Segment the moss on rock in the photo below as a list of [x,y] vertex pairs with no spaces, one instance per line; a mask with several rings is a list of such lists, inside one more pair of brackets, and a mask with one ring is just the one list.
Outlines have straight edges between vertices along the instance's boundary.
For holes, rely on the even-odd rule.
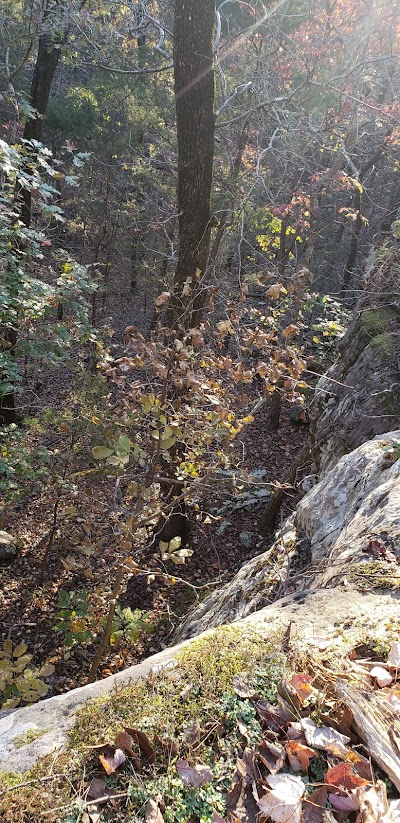
[[393,355],[394,351],[394,340],[393,335],[388,332],[384,332],[377,335],[372,339],[370,344],[375,353],[376,353],[382,357],[389,357]]
[[397,318],[397,312],[395,308],[390,306],[382,306],[384,307],[367,309],[360,313],[360,326],[372,337],[379,336],[387,330],[391,321]]

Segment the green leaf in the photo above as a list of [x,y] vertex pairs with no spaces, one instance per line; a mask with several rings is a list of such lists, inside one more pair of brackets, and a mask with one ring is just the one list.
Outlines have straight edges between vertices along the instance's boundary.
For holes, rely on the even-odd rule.
[[129,454],[131,449],[131,442],[129,438],[123,435],[121,435],[118,440],[118,450],[121,450],[127,454]]
[[[116,455],[112,455],[107,458],[107,463],[114,466],[120,466],[124,463],[124,459]],[[129,458],[127,455],[126,458],[125,462],[128,462]]]
[[57,604],[58,607],[62,608],[66,608],[70,606],[71,600],[70,594],[66,591],[61,589],[58,593]]
[[17,658],[24,654],[27,650],[28,646],[26,643],[21,643],[15,647],[12,653],[13,657]]
[[108,447],[102,446],[97,446],[92,449],[92,451],[93,457],[97,460],[98,460],[104,459],[109,457],[114,454],[114,450]]
[[55,670],[55,669],[54,665],[50,663],[46,663],[41,667],[39,671],[39,675],[42,677],[47,677],[53,674]]

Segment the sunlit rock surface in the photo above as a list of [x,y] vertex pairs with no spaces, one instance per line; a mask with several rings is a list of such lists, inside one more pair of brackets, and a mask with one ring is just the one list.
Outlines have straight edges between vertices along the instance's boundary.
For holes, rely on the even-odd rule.
[[177,632],[177,640],[192,637],[205,629],[243,618],[288,592],[312,589],[327,585],[366,590],[396,589],[400,582],[400,442],[400,431],[393,431],[366,443],[342,458],[300,502],[294,515],[288,520],[271,549],[257,556],[244,565],[230,582],[218,588],[193,610]]

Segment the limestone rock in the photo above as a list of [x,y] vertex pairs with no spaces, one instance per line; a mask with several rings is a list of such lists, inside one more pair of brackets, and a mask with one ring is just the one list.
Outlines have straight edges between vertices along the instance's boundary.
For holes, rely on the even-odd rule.
[[15,559],[18,553],[18,547],[15,540],[12,535],[5,531],[0,530],[0,562],[10,562]]
[[[176,638],[181,640],[193,636],[207,628],[241,619],[275,600],[287,591],[311,589],[323,586],[347,586],[351,588],[400,588],[400,519],[400,431],[393,431],[366,443],[342,458],[300,502],[294,515],[288,520],[271,548],[246,563],[231,581],[218,589],[193,610],[177,633]],[[370,546],[370,540],[378,541],[375,548]]]
[[[274,604],[249,616],[234,627],[239,632],[248,628],[266,638],[275,638],[291,624],[291,637],[293,643],[301,648],[325,648],[327,655],[342,659],[358,642],[364,642],[368,636],[376,640],[387,640],[387,633],[391,631],[394,637],[400,626],[400,601],[389,595],[360,594],[326,589],[312,592],[297,593],[279,600]],[[124,671],[92,684],[20,709],[15,709],[0,716],[0,772],[23,772],[32,768],[39,757],[62,750],[66,743],[68,732],[74,724],[77,711],[89,701],[102,695],[111,694],[118,688],[118,693],[126,685],[169,666],[183,646],[189,645],[201,638],[170,648]],[[37,737],[23,745],[24,737]],[[208,630],[201,636],[208,638],[213,632]],[[134,716],[135,705],[131,709]]]
[[348,330],[338,345],[339,357],[337,362],[317,384],[316,395],[311,407],[311,432],[314,458],[320,477],[333,466],[342,456],[377,435],[400,426],[400,309],[398,284],[400,272],[400,250],[395,242],[392,248],[384,246],[376,251],[376,263],[365,284],[364,290],[354,310]]

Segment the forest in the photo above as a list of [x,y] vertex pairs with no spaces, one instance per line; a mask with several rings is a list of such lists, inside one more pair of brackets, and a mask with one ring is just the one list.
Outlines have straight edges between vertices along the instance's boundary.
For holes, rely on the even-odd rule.
[[[383,269],[380,290],[367,289],[374,266],[396,258],[400,236],[400,9],[397,0],[171,0],[2,0],[0,11],[0,435],[0,710],[15,709],[116,673],[169,645],[190,608],[233,577],[243,564],[272,545],[274,531],[296,507],[314,471],[311,439],[315,386],[336,360],[339,345],[362,294],[379,305],[388,275]],[[389,347],[384,333],[378,344]]]

